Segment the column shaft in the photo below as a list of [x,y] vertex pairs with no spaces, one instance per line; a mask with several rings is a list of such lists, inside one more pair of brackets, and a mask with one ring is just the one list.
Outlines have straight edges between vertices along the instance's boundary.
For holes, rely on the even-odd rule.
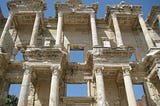
[[56,42],[56,44],[54,44],[58,47],[61,47],[61,43],[62,35],[62,31],[63,17],[63,13],[61,12],[58,13],[58,18],[57,29]]
[[154,47],[154,45],[152,41],[151,36],[150,36],[147,28],[144,20],[141,14],[139,16],[138,14],[139,22],[140,24],[145,38],[147,44],[149,49],[152,47]]
[[105,89],[104,85],[103,74],[101,69],[97,69],[95,76],[96,74],[96,86],[97,90],[96,88],[97,92],[97,106],[107,106],[108,102],[107,104],[105,93]]
[[[0,48],[4,47],[3,46],[4,40],[5,40],[5,36],[8,31],[10,28],[14,15],[15,14],[10,14],[8,18],[3,31],[1,36],[0,43]],[[1,51],[2,53],[2,50]]]
[[29,88],[31,80],[31,72],[32,72],[31,68],[27,68],[24,73],[21,87],[20,95],[18,103],[18,106],[27,106],[28,102]]
[[50,93],[49,106],[58,106],[59,104],[59,70],[54,68],[52,71],[51,85],[50,89]]
[[32,33],[31,37],[30,44],[31,47],[35,47],[36,43],[36,41],[39,29],[40,22],[41,12],[37,12],[36,14],[36,18],[35,19]]
[[95,15],[95,13],[91,13],[90,16],[91,27],[92,35],[92,46],[95,47],[93,46],[98,46],[99,44],[98,43],[98,39],[96,26]]
[[123,73],[125,88],[127,96],[128,104],[130,106],[137,106],[136,102],[136,98],[135,97],[133,88],[132,83],[132,82],[129,71],[127,68],[126,71],[125,69]]
[[116,38],[117,43],[117,47],[119,47],[124,46],[121,33],[120,30],[118,22],[116,15],[117,14],[112,14],[113,25],[114,27]]

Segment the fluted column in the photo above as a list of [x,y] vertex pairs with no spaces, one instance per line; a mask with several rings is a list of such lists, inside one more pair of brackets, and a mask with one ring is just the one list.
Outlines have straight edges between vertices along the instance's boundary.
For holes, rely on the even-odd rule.
[[5,38],[5,36],[10,28],[12,21],[13,21],[14,13],[10,13],[4,28],[1,36],[0,43],[0,52],[2,52],[3,45]]
[[50,93],[49,106],[58,106],[59,104],[59,71],[58,67],[51,67],[52,75],[51,82]]
[[128,103],[129,106],[137,106],[136,101],[135,95],[134,92],[131,78],[129,70],[130,72],[130,69],[129,68],[125,68],[123,69],[123,73],[125,88],[127,97]]
[[113,24],[115,32],[117,44],[117,47],[121,47],[124,46],[121,33],[118,22],[116,14],[112,14],[111,17],[112,15]]
[[98,43],[98,39],[96,26],[96,22],[95,19],[96,21],[95,17],[95,13],[93,12],[91,12],[90,15],[91,28],[92,36],[92,46],[94,47],[100,45]]
[[142,14],[138,15],[140,25],[142,29],[145,39],[149,49],[153,47],[154,47],[154,45],[152,41],[151,36],[150,36],[147,28],[144,20],[142,16]]
[[25,69],[25,71],[23,77],[21,88],[20,95],[18,103],[18,106],[27,106],[28,101],[29,89],[30,84],[31,80],[32,70],[30,66],[26,66]]
[[61,12],[58,13],[58,17],[57,30],[56,41],[56,45],[55,43],[56,47],[61,47],[61,42],[62,36],[62,32],[63,18],[63,13]]
[[40,20],[41,16],[41,12],[37,12],[36,15],[33,28],[30,42],[30,47],[35,47],[36,43],[37,36],[39,31]]
[[106,101],[105,90],[104,82],[103,77],[102,69],[97,69],[95,73],[96,80],[96,84],[97,96],[97,106],[108,106],[108,102]]

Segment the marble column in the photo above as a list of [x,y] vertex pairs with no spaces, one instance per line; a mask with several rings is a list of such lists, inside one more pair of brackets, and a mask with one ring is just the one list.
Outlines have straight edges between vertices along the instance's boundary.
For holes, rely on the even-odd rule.
[[0,39],[0,52],[2,52],[3,45],[5,38],[5,36],[9,30],[12,22],[13,20],[14,14],[12,13],[10,13],[4,28]]
[[92,35],[92,46],[94,47],[100,45],[98,43],[98,39],[96,25],[96,21],[95,14],[96,13],[92,12],[91,11],[90,16],[91,29]]
[[20,95],[18,103],[18,106],[27,106],[28,102],[29,89],[31,81],[32,71],[32,70],[31,66],[27,66],[26,65],[25,70],[23,77],[21,88]]
[[142,29],[145,39],[149,49],[153,47],[154,47],[154,45],[152,41],[151,36],[149,34],[147,27],[143,18],[142,14],[141,14],[139,15],[138,16],[140,25]]
[[58,67],[51,67],[52,75],[51,82],[50,93],[49,106],[58,106],[59,104],[59,71]]
[[95,75],[96,79],[96,83],[97,97],[97,106],[108,106],[108,102],[106,101],[105,90],[104,82],[103,77],[102,69],[96,69]]
[[136,101],[135,95],[134,92],[131,78],[129,70],[130,72],[130,70],[131,69],[127,68],[123,70],[123,74],[125,87],[127,97],[128,103],[129,106],[137,106]]
[[63,18],[63,13],[61,12],[58,13],[58,17],[57,30],[56,41],[55,45],[57,46],[55,47],[61,47],[61,42],[62,36],[62,32]]
[[112,14],[111,17],[112,15],[113,24],[115,32],[117,44],[117,47],[121,47],[124,46],[121,33],[118,22],[116,14]]
[[30,47],[35,47],[36,45],[36,41],[39,30],[40,20],[41,16],[41,12],[37,12],[36,15],[33,28],[31,37],[30,42]]

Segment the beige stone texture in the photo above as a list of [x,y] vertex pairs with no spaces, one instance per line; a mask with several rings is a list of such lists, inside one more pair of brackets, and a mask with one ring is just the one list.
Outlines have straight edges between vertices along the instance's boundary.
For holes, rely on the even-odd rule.
[[[10,84],[22,84],[21,88],[19,102],[18,106],[137,106],[133,88],[133,84],[141,84],[144,88],[147,103],[144,105],[149,106],[160,106],[160,70],[160,31],[157,23],[159,22],[160,6],[153,6],[146,22],[144,20],[141,15],[142,13],[142,6],[129,4],[122,2],[113,6],[107,6],[107,10],[104,19],[97,18],[98,3],[95,3],[90,6],[82,4],[82,0],[67,0],[64,2],[55,2],[55,17],[44,18],[43,15],[46,8],[45,0],[28,0],[21,2],[17,0],[8,1],[9,14],[14,14],[13,17],[4,18],[0,9],[0,35],[1,37],[0,42],[1,46],[0,61],[0,106],[5,106],[5,100],[8,94]],[[80,96],[72,97],[67,96],[67,84],[86,84],[87,88],[87,96],[81,97]],[[84,50],[84,62],[70,62],[70,50]],[[22,53],[24,60],[15,60],[15,56],[19,50]],[[131,55],[135,57],[135,60],[131,59]]]

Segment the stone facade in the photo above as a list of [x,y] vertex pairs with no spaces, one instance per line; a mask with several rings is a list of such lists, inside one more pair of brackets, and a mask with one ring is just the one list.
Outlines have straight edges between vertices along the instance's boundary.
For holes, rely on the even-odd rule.
[[[104,19],[98,19],[96,15],[98,8],[98,3],[95,3],[90,6],[83,5],[81,0],[68,0],[64,3],[60,2],[55,2],[55,8],[56,14],[55,18],[44,18],[43,14],[46,8],[46,4],[44,0],[10,0],[7,4],[9,11],[9,17],[5,20],[0,10],[0,33],[1,37],[0,42],[0,106],[4,106],[6,96],[7,96],[10,84],[22,84],[18,105],[19,106],[137,106],[136,100],[133,88],[133,84],[142,84],[144,87],[146,98],[147,106],[160,106],[160,36],[160,28],[157,23],[160,22],[160,7],[158,6],[153,7],[149,16],[146,22],[144,21],[141,6],[137,5],[129,5],[122,1],[120,4],[113,6],[107,6],[107,10]],[[70,97],[66,96],[66,84],[81,84],[87,84],[88,96],[84,97]],[[69,59],[71,50],[84,50],[84,62],[82,63],[70,62]],[[25,61],[16,61],[15,57],[18,51],[22,52]],[[136,57],[135,61],[132,61],[131,56]]]

